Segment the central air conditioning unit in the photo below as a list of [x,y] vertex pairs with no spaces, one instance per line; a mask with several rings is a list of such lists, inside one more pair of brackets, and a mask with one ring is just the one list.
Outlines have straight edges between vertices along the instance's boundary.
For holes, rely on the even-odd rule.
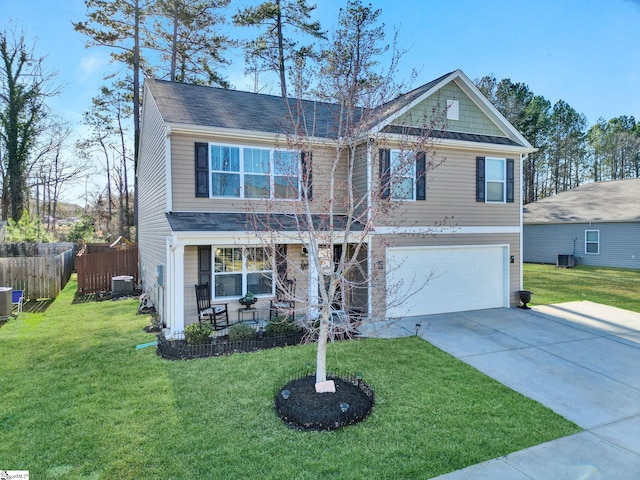
[[112,277],[112,295],[127,295],[133,293],[133,276],[122,275],[120,276]]
[[566,268],[574,267],[575,263],[575,258],[573,254],[558,254],[557,261],[557,267]]

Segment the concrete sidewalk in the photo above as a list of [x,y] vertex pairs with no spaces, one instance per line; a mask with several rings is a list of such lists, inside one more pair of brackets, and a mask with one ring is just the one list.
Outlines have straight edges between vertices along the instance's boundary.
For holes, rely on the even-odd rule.
[[431,343],[513,389],[541,403],[585,429],[580,433],[510,454],[506,456],[439,477],[443,480],[489,479],[493,480],[618,479],[623,480],[640,479],[640,314],[584,301],[537,307],[531,310],[511,309],[496,309],[408,318],[393,323],[377,324],[364,333],[370,336],[397,337],[418,334]]

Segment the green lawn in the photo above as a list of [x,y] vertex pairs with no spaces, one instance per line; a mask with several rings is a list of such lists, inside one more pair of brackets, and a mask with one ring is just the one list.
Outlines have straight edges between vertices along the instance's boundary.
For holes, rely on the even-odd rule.
[[72,304],[76,284],[73,280],[44,314],[24,313],[0,327],[0,469],[29,470],[33,479],[207,479],[428,478],[576,432],[579,428],[540,405],[512,391],[416,337],[394,340],[362,340],[331,344],[328,353],[329,368],[362,373],[377,393],[375,410],[365,422],[333,432],[297,432],[286,427],[273,412],[272,395],[290,371],[315,360],[314,345],[199,360],[170,362],[157,356],[153,348],[136,350],[135,346],[154,339],[142,330],[149,318],[136,315],[137,300]]
[[605,268],[601,267],[579,266],[568,268],[557,268],[551,265],[525,264],[523,272],[523,288],[533,292],[531,305],[556,303],[585,300],[617,307],[633,311],[640,312],[640,301],[638,295],[640,288],[640,270]]

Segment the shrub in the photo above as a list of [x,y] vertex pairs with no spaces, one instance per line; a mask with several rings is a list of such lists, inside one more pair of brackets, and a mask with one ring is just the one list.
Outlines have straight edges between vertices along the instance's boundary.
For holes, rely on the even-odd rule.
[[30,215],[28,211],[24,209],[22,216],[17,223],[13,219],[9,219],[6,228],[6,241],[16,243],[20,242],[37,243],[50,243],[54,241],[53,236],[48,232],[40,219],[37,215]]
[[212,328],[209,324],[203,323],[196,323],[188,325],[185,329],[185,339],[188,345],[198,345],[205,344],[209,342],[209,337],[212,332]]
[[267,322],[265,329],[265,336],[283,336],[300,333],[301,329],[299,325],[295,321],[292,317],[277,317],[271,321]]
[[241,323],[237,323],[230,326],[228,332],[228,338],[230,342],[237,342],[251,340],[255,339],[256,335],[256,330],[252,326],[245,324]]

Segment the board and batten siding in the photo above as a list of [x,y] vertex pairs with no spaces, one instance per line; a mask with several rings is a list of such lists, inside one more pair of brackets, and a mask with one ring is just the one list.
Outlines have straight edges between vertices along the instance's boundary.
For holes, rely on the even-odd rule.
[[[284,212],[290,212],[293,205],[300,202],[285,200],[264,201],[257,199],[246,200],[238,198],[199,198],[195,196],[195,177],[194,156],[196,142],[209,142],[242,146],[253,146],[263,148],[287,148],[286,143],[280,144],[268,144],[250,141],[236,142],[230,142],[225,138],[210,136],[191,136],[174,134],[171,141],[172,157],[172,195],[173,211],[240,212],[251,210],[276,212],[280,210]],[[335,149],[328,147],[323,148],[314,148],[312,152],[313,188],[312,207],[316,213],[320,213],[325,206],[328,194],[330,190],[331,168],[335,157]],[[334,204],[338,213],[344,213],[344,206],[345,186],[347,171],[345,162],[340,162],[335,178],[335,184],[336,200]]]
[[143,110],[144,123],[141,128],[140,149],[140,158],[138,164],[138,238],[140,257],[140,273],[143,291],[151,293],[153,303],[160,315],[164,315],[164,302],[166,296],[160,294],[156,275],[158,265],[162,265],[166,273],[166,239],[171,233],[165,216],[167,187],[166,158],[166,130],[162,119],[152,96],[146,94]]
[[[435,154],[427,153],[426,192],[426,201],[416,201],[398,202],[390,216],[381,222],[382,225],[401,226],[420,226],[442,224],[449,227],[472,226],[518,226],[520,222],[519,204],[520,200],[520,156],[516,153],[492,152],[479,147],[477,153],[438,149]],[[478,156],[514,159],[515,178],[514,191],[514,202],[498,203],[476,202],[476,160]],[[376,161],[374,169],[377,182],[379,177],[379,169]]]
[[[435,128],[453,132],[470,133],[504,137],[505,135],[467,95],[455,82],[451,82],[444,86],[436,93],[430,96],[394,121],[393,125],[408,126],[416,126],[429,125],[435,113],[437,119]],[[459,104],[459,120],[446,119],[447,100],[457,100]]]
[[[523,258],[526,263],[537,263],[556,264],[558,255],[575,254],[575,265],[581,265],[602,266],[624,268],[640,268],[640,222],[630,223],[599,223],[587,224],[583,223],[551,224],[524,224],[523,229]],[[599,230],[599,254],[589,254],[585,252],[585,234],[586,230]]]
[[[504,245],[509,245],[509,256],[513,256],[513,263],[509,263],[509,292],[510,304],[513,308],[519,304],[518,290],[520,290],[520,238],[518,233],[512,234],[440,234],[410,235],[390,235],[374,237],[372,243],[372,263],[374,267],[372,271],[372,298],[374,302],[372,306],[372,312],[379,312],[379,316],[383,317],[386,309],[386,280],[385,276],[386,260],[386,248],[391,247],[407,247],[422,246],[426,247],[449,246]],[[464,296],[464,291],[459,293]]]

